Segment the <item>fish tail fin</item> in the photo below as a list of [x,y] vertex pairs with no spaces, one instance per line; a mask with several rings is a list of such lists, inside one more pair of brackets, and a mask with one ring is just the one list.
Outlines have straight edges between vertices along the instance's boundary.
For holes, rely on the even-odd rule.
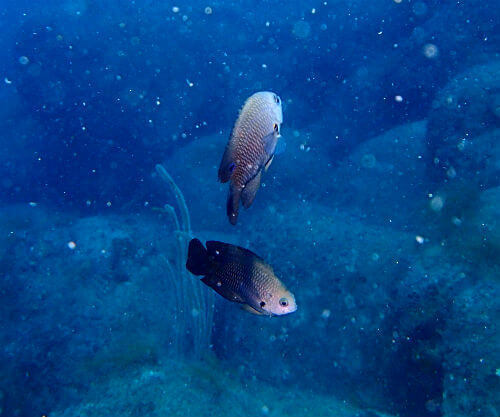
[[197,275],[205,275],[208,273],[209,265],[209,259],[207,249],[203,245],[200,240],[195,238],[190,241],[188,251],[188,258],[186,263],[186,267],[192,274]]
[[231,185],[226,207],[227,213],[229,220],[232,225],[236,225],[238,216],[239,208],[239,203],[241,192],[242,191]]

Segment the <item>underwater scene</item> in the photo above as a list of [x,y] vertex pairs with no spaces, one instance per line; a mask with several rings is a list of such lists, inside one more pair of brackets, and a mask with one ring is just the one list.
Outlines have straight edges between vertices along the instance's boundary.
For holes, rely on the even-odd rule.
[[494,0],[0,0],[0,417],[231,417],[498,417],[500,413],[500,39],[500,6]]

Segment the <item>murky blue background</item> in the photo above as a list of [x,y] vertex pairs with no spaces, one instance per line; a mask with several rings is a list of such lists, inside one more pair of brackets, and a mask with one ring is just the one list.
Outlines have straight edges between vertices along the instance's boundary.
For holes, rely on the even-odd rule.
[[[171,2],[138,0],[0,1],[0,411],[5,416],[200,416],[211,415],[329,416],[494,417],[500,412],[499,286],[500,266],[500,31],[498,6],[493,1],[381,0]],[[257,318],[212,294],[184,270],[186,243],[191,236],[243,245],[265,258],[296,296],[299,311],[286,317]],[[242,211],[237,227],[230,226],[224,213],[227,187],[217,182],[217,168],[239,108],[247,97],[258,90],[274,90],[283,99],[285,152],[276,156],[251,209]],[[158,162],[169,172],[186,200],[156,174]]]

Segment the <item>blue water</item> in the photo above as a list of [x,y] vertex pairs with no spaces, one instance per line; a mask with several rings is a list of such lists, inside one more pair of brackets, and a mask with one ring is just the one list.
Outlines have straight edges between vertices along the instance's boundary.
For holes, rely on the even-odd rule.
[[[462,0],[192,1],[0,0],[0,416],[309,416],[495,417],[500,414],[500,337],[497,327],[500,309],[500,12],[495,1]],[[297,298],[298,311],[285,317],[252,316],[203,286],[183,268],[190,237],[233,243],[250,249],[268,261]],[[241,211],[237,226],[230,225],[225,214],[227,186],[217,181],[217,169],[239,109],[250,94],[263,90],[275,91],[283,101],[285,151],[275,157],[251,208]],[[155,165],[162,163],[178,188],[158,175]]]

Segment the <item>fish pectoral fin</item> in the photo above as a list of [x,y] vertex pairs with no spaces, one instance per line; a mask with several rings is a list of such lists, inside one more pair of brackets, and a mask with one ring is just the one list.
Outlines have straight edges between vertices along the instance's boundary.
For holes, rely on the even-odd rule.
[[274,154],[279,155],[285,152],[286,148],[286,142],[284,138],[280,135],[277,141]]
[[270,157],[270,156],[274,155],[278,137],[278,134],[274,131],[272,131],[272,132],[265,136],[262,140],[266,154]]
[[240,303],[244,303],[243,298],[238,294],[233,291],[225,285],[215,277],[209,276],[205,276],[200,280],[205,284],[211,288],[215,291],[220,295],[230,301]]
[[274,158],[274,155],[272,155],[268,160],[265,165],[264,169],[267,173],[267,171],[269,168]]
[[244,207],[246,208],[250,207],[253,202],[257,192],[260,186],[261,178],[261,171],[259,171],[256,176],[249,181],[243,189],[241,195],[241,200]]
[[266,315],[263,313],[258,311],[249,305],[248,304],[244,304],[240,307],[244,310],[252,314],[259,315]]

